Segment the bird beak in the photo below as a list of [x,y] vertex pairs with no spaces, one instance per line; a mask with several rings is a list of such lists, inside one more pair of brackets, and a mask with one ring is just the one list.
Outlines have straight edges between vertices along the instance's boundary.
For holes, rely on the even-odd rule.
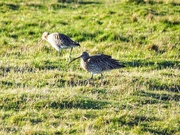
[[82,57],[80,55],[79,57],[72,59],[69,63],[69,64],[74,61]]
[[43,40],[44,39],[40,39],[37,44],[40,45]]

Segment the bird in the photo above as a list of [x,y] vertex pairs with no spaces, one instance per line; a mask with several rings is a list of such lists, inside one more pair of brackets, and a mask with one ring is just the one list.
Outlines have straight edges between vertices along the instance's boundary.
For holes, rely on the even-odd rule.
[[61,49],[66,49],[70,48],[70,51],[69,58],[71,61],[71,54],[74,46],[75,47],[80,46],[80,44],[79,43],[74,41],[69,37],[67,35],[55,32],[56,33],[52,33],[50,34],[49,32],[45,32],[42,34],[42,38],[38,41],[38,45],[42,43],[43,40],[45,40],[51,44],[58,52],[58,58],[60,57],[60,53]]
[[118,60],[112,58],[111,56],[103,54],[98,54],[91,56],[87,52],[83,52],[79,57],[75,58],[69,62],[69,64],[77,59],[81,58],[81,67],[85,70],[89,72],[91,72],[91,78],[90,76],[89,80],[93,79],[94,74],[101,74],[101,84],[102,86],[103,80],[103,75],[102,73],[105,71],[113,70],[114,69],[118,69],[126,66],[124,65]]

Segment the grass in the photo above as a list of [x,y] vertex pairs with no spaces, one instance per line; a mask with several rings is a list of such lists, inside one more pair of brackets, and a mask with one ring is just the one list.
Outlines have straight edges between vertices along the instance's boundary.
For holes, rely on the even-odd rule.
[[[0,27],[0,31],[1,35],[0,40],[0,134],[92,134],[114,134],[157,134],[176,135],[180,134],[180,75],[180,17],[179,15],[180,9],[178,0],[138,0],[112,1],[100,0],[96,1],[92,0],[86,0],[64,3],[55,0],[45,1],[7,0],[0,2],[0,14],[1,18]],[[79,61],[75,61],[71,65],[67,65],[69,50],[63,50],[59,61],[58,62],[57,52],[47,42],[43,42],[41,45],[37,46],[37,42],[44,31],[64,33],[80,43],[82,47],[73,49],[72,57],[78,56],[85,50],[91,54],[102,53],[109,55],[125,64],[125,68],[104,73],[104,85],[100,87],[100,77],[95,75],[95,85],[89,85],[84,80],[90,77],[90,73],[83,71],[80,67]]]

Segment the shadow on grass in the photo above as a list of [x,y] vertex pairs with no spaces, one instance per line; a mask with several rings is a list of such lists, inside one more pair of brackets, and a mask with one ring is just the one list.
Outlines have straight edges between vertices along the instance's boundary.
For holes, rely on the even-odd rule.
[[123,62],[125,63],[127,67],[141,67],[148,66],[152,66],[159,69],[168,68],[178,68],[180,66],[180,62],[178,61],[156,61],[158,62],[154,61],[140,60],[133,60],[135,61],[127,62]]
[[120,117],[115,120],[116,121],[122,125],[128,125],[130,127],[134,127],[136,124],[136,126],[144,122],[156,121],[159,120],[158,118],[154,117],[140,116],[128,116],[124,115]]
[[[136,115],[134,116],[130,116],[124,115],[119,117],[118,117],[111,120],[110,119],[110,123],[112,121],[113,123],[117,123],[122,126],[129,126],[127,127],[132,128],[136,126],[140,127],[141,131],[149,132],[155,134],[160,134],[165,135],[163,134],[170,135],[174,133],[178,132],[178,129],[177,131],[168,127],[166,128],[168,129],[159,128],[155,128],[154,130],[154,128],[149,126],[150,124],[151,123],[162,120],[160,119],[155,117],[141,116]],[[107,120],[107,125],[109,122],[109,120]]]
[[[86,80],[76,80],[78,81],[72,80],[68,80],[67,82],[68,86],[74,87],[79,86],[92,86],[96,87],[108,85],[112,84],[112,82],[108,80],[108,81],[103,80],[103,82],[101,85],[101,79],[96,78],[95,77],[93,82],[93,80],[89,81],[88,79]],[[117,85],[115,83],[112,85]]]
[[156,84],[158,85],[154,84],[150,84],[149,87],[150,90],[164,90],[172,92],[180,92],[180,85],[169,86],[167,85],[160,85]]
[[25,67],[20,67],[16,66],[18,67],[8,66],[0,66],[0,76],[3,75],[1,76],[6,76],[7,74],[8,73],[12,71],[16,73],[32,72],[35,72],[35,68],[31,67],[23,66]]
[[0,4],[0,8],[2,6],[6,6],[7,7],[11,10],[18,10],[20,6],[18,5],[12,4],[2,3],[4,4]]
[[71,80],[67,82],[69,84],[67,85],[72,87],[79,86],[84,86],[88,85],[88,81],[86,80],[81,80],[73,81],[75,80]]
[[79,4],[85,5],[89,4],[87,5],[94,4],[103,4],[101,2],[93,1],[83,1],[79,2]]
[[151,128],[147,126],[148,127],[144,127],[143,131],[149,132],[153,134],[162,135],[171,135],[177,132],[179,132],[172,129],[165,129],[167,130],[159,129],[151,129]]
[[32,7],[42,9],[43,7],[43,5],[42,4],[32,3],[26,3],[25,5],[29,7]]
[[40,70],[48,70],[57,69],[61,66],[59,66],[59,62],[58,61],[56,62],[52,62],[49,60],[45,60],[47,61],[43,61],[43,63],[39,63],[36,65],[34,66]]
[[132,3],[141,4],[145,4],[145,1],[143,0],[129,0],[126,2]]
[[161,21],[165,24],[169,25],[170,26],[179,25],[180,23],[180,21],[174,21],[166,20]]
[[0,82],[1,86],[5,85],[6,86],[12,87],[13,86],[13,82],[7,81],[2,81]]
[[51,7],[56,10],[57,9],[67,8],[67,6],[66,5],[58,4],[51,4]]
[[81,1],[77,3],[80,4],[85,5],[98,4],[102,4],[102,2],[94,1]]
[[142,91],[137,91],[139,92],[135,93],[135,95],[146,97],[149,97],[147,98],[151,97],[157,100],[159,104],[159,101],[180,101],[180,95],[176,94],[159,94],[155,93],[157,94],[154,93]]
[[[131,3],[142,4],[152,4],[150,5],[161,4],[165,3],[168,4],[166,2],[168,1],[162,1],[148,0],[149,1],[143,0],[128,0],[127,2]],[[172,4],[174,6],[179,6],[180,4],[179,2],[174,1],[170,1],[169,4]]]
[[96,100],[88,98],[81,98],[83,99],[78,98],[70,101],[67,100],[58,102],[55,101],[50,104],[49,107],[56,109],[72,108],[76,108],[87,109],[101,109],[105,107],[106,105],[110,104],[109,102],[105,101]]
[[[59,99],[53,101],[49,99],[50,98],[46,95],[43,95],[39,93],[40,94],[33,94],[30,96],[27,94],[23,94],[16,96],[16,94],[8,94],[8,96],[0,95],[0,102],[3,104],[0,104],[0,109],[9,110],[19,111],[19,109],[25,109],[33,106],[35,108],[39,110],[47,108],[60,109],[70,109],[74,108],[87,109],[101,109],[106,108],[110,105],[113,106],[113,105],[117,107],[119,104],[112,102],[104,100],[99,100],[87,97],[80,97],[76,96],[76,97]],[[120,109],[124,109],[127,108],[126,105],[122,105],[122,103],[119,107]]]
[[[174,6],[180,6],[180,2],[178,3],[172,1],[171,4]],[[179,10],[179,12],[180,12],[180,11]]]
[[85,1],[71,0],[58,0],[58,2],[63,3],[76,3],[84,5],[89,4],[103,4],[101,2],[91,1]]
[[57,61],[54,62],[53,60],[53,62],[49,60],[47,60],[35,63],[34,61],[33,66],[39,70],[51,70],[56,69],[65,70],[66,71],[68,67],[67,68],[68,61],[64,62],[60,62],[62,60],[60,58],[60,61],[59,61],[57,57]]
[[28,86],[28,84],[24,82],[19,83],[18,81],[18,83],[14,81],[11,81],[4,80],[0,81],[1,88],[18,88],[22,87],[20,88]]

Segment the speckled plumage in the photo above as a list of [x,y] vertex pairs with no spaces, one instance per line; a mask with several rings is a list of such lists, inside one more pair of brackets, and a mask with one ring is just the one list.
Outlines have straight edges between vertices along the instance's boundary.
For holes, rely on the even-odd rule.
[[71,62],[75,60],[75,59],[82,58],[81,63],[82,68],[86,70],[87,71],[92,73],[92,75],[90,79],[93,79],[93,75],[96,74],[101,74],[101,82],[102,80],[102,72],[115,69],[118,69],[122,67],[126,67],[124,65],[117,60],[112,58],[111,56],[103,54],[99,54],[92,56],[88,56],[90,55],[86,52],[83,52],[81,56],[78,57],[71,61]]
[[70,49],[70,53],[69,57],[71,57],[71,53],[74,46],[75,47],[80,46],[80,44],[74,41],[67,36],[63,34],[58,33],[54,33],[50,34],[49,32],[44,32],[40,41],[39,40],[39,44],[44,40],[45,40],[51,44],[58,52],[58,56],[60,56],[60,50],[62,49],[66,49],[70,48],[71,50]]

